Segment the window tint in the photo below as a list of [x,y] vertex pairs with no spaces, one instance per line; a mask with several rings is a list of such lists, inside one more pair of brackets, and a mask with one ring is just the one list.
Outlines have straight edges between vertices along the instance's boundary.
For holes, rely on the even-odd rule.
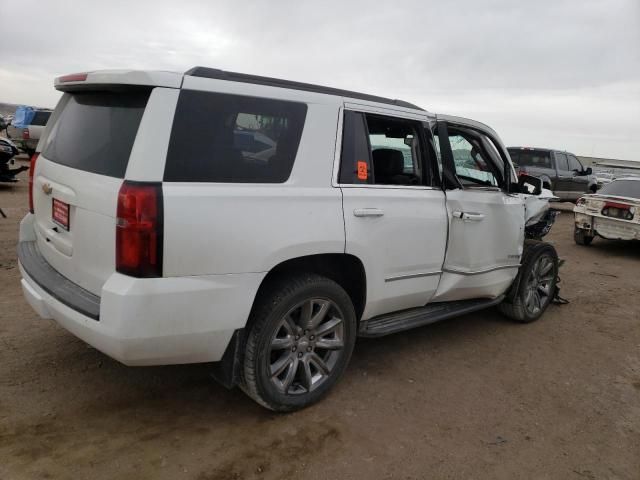
[[99,174],[120,178],[124,177],[130,154],[149,95],[149,91],[130,92],[90,92],[73,94],[63,108],[56,122],[52,127],[44,145],[43,154],[48,160],[77,169]]
[[455,132],[450,132],[449,138],[457,176],[463,186],[498,186],[499,182],[494,172],[487,154],[482,149],[477,140]]
[[508,149],[509,153],[514,165],[519,166],[528,167],[549,168],[549,169],[553,168],[549,151],[535,150],[530,150]]
[[571,155],[567,155],[569,164],[569,170],[575,170],[579,172],[582,172],[583,168],[575,156]]
[[567,171],[569,170],[568,161],[566,154],[557,152],[555,152],[556,163],[557,169],[563,171]]
[[45,126],[52,112],[48,111],[36,111],[33,120],[31,121],[31,125],[38,126]]
[[289,178],[301,138],[307,108],[305,104],[284,101],[197,91],[183,90],[180,94],[170,139],[164,181],[201,182],[261,183],[283,183]]

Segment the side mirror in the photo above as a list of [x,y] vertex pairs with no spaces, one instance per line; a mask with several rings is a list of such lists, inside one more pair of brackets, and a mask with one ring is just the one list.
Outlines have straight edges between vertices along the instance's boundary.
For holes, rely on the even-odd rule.
[[584,175],[592,175],[593,173],[593,171],[591,167],[587,167],[584,171]]
[[539,195],[542,193],[543,183],[542,179],[534,176],[524,174],[519,176],[518,185],[518,190],[520,193],[532,195]]

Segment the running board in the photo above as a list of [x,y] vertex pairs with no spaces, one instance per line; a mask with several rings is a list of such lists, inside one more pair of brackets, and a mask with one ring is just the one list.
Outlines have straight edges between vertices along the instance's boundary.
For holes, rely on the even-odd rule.
[[365,321],[361,322],[358,335],[362,337],[378,337],[407,330],[490,307],[502,302],[504,294],[494,299],[481,299],[433,303],[422,307],[395,312],[378,316]]

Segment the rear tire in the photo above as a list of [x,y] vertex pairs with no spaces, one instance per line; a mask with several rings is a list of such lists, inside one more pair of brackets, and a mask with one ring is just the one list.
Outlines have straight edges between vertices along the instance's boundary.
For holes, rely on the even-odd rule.
[[340,285],[330,279],[314,274],[302,274],[274,281],[259,298],[252,312],[244,353],[242,380],[240,386],[257,403],[273,411],[286,412],[304,408],[316,402],[329,391],[342,375],[351,357],[356,337],[356,315],[350,297]]
[[576,228],[574,231],[574,240],[576,244],[585,246],[589,246],[592,242],[594,238],[593,236],[587,235],[584,231],[584,230]]
[[529,323],[535,321],[541,316],[552,301],[556,294],[558,271],[558,257],[555,248],[548,243],[532,240],[526,240],[522,266],[507,297],[498,307],[500,312],[514,321],[522,323]]

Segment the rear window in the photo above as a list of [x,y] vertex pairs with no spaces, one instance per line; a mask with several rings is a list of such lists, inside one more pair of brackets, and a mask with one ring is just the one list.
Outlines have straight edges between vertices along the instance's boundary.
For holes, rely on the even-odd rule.
[[597,193],[599,194],[635,198],[640,199],[640,180],[616,180],[603,186]]
[[48,160],[73,168],[93,173],[119,178],[124,177],[132,148],[142,116],[150,94],[149,90],[130,92],[86,92],[73,94],[65,105],[47,137],[42,153]]
[[48,111],[36,111],[33,120],[31,121],[31,125],[38,126],[45,126],[52,112]]
[[535,150],[508,149],[511,159],[516,166],[524,166],[544,168],[553,168],[549,151]]
[[174,119],[167,157],[164,181],[188,182],[271,183],[283,183],[289,178],[295,158],[303,129],[307,108],[306,104],[293,102],[199,91],[183,90],[180,95]]

